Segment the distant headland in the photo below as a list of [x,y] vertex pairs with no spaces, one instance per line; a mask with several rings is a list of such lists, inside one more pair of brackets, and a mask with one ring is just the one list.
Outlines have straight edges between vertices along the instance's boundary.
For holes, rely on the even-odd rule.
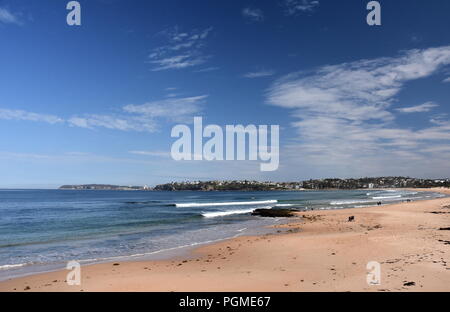
[[146,186],[124,186],[105,184],[84,184],[82,185],[64,185],[60,187],[59,188],[59,189],[64,190],[120,190],[124,191],[141,190],[152,190]]
[[419,188],[442,187],[450,187],[450,178],[438,179],[422,179],[406,177],[380,177],[370,178],[366,178],[348,179],[340,179],[334,178],[308,180],[296,182],[267,182],[243,180],[225,181],[197,181],[175,182],[157,185],[155,187],[141,186],[124,186],[104,184],[64,185],[58,189],[65,190],[104,190],[127,191],[271,191],[294,190],[302,190],[351,189],[397,188]]

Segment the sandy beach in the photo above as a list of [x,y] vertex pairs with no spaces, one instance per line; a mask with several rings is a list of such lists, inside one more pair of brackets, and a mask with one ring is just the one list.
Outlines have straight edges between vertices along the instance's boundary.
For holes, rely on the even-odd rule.
[[[68,286],[65,281],[68,271],[58,271],[9,280],[0,283],[0,291],[95,291],[278,291],[450,291],[450,197],[430,200],[396,204],[379,207],[307,212],[301,213],[288,224],[279,229],[282,233],[253,237],[241,237],[198,248],[185,257],[161,261],[118,262],[83,266],[81,272],[81,286]],[[367,271],[366,266],[371,260],[381,263],[381,284],[370,286],[366,282]],[[450,194],[449,189],[431,189],[435,191]],[[354,222],[347,221],[350,216],[354,216]]]

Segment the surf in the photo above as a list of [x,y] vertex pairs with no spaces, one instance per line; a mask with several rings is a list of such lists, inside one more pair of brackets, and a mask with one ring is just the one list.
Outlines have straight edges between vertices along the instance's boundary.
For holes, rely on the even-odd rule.
[[402,195],[396,195],[394,196],[383,196],[373,197],[371,198],[375,200],[390,199],[395,199],[402,198]]
[[245,214],[252,213],[255,209],[251,208],[253,209],[234,210],[224,211],[208,212],[202,213],[202,216],[206,218],[210,218],[227,216],[231,215],[240,214]]
[[178,203],[174,204],[177,208],[181,208],[200,207],[204,207],[225,206],[242,206],[249,205],[270,204],[274,204],[278,203],[278,200],[267,200],[263,201],[256,201],[236,202],[223,202],[203,203]]

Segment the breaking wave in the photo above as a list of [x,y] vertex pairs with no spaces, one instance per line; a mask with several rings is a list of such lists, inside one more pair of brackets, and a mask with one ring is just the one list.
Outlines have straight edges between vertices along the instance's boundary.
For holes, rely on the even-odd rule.
[[372,199],[376,200],[387,199],[391,199],[402,198],[402,195],[396,195],[394,196],[384,196],[372,197]]
[[177,203],[174,205],[178,208],[201,207],[205,207],[224,206],[236,206],[249,205],[270,204],[275,204],[279,201],[275,200],[267,200],[265,201],[260,201],[240,202],[224,202],[204,203]]
[[222,217],[225,216],[237,214],[245,214],[253,212],[256,209],[246,209],[244,210],[234,210],[224,211],[210,212],[202,213],[202,216],[206,218]]

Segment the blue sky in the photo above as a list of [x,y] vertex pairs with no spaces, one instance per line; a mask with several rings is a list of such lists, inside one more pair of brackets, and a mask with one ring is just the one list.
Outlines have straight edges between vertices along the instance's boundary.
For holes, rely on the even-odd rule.
[[[450,102],[450,18],[450,3],[446,0],[382,1],[382,27],[369,27],[366,22],[366,1],[356,0],[187,1],[99,0],[79,1],[82,8],[82,26],[66,25],[66,1],[50,1],[2,0],[0,7],[0,187],[55,187],[61,184],[100,183],[150,185],[175,180],[222,179],[301,180],[310,178],[403,175],[422,177],[450,177]],[[191,122],[194,116],[202,116],[206,124],[280,124],[280,169],[274,172],[259,172],[259,162],[177,162],[170,159],[171,131],[174,124]]]

